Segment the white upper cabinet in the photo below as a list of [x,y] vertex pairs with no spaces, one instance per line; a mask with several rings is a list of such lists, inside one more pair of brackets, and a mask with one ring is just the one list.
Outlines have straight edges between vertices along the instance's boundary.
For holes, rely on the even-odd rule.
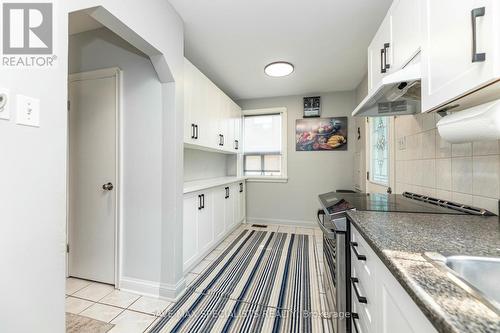
[[422,26],[421,27],[422,19],[422,10],[423,0],[396,0],[393,4],[390,12],[391,17],[392,45],[392,57],[391,70],[394,71],[403,68],[420,50],[421,46]]
[[241,128],[235,121],[236,117],[241,119],[241,109],[225,94],[191,63],[185,58],[184,93],[184,142],[189,145],[221,151],[228,153],[234,153],[239,151],[235,148],[235,144],[234,140],[241,137]]
[[421,45],[422,27],[421,29],[422,0],[395,0],[392,5],[374,37],[368,49],[368,90],[371,91],[377,87],[381,82],[383,77],[396,71],[402,68],[420,51]]
[[457,98],[467,94],[496,80],[500,77],[499,63],[500,59],[500,2],[493,0],[439,0],[425,0],[423,23],[425,34],[422,57],[423,72],[422,87],[422,105],[423,111],[433,110]]
[[391,22],[390,14],[388,14],[383,21],[372,41],[368,49],[368,90],[370,91],[378,86],[383,78],[385,76],[390,72],[392,60],[392,55]]

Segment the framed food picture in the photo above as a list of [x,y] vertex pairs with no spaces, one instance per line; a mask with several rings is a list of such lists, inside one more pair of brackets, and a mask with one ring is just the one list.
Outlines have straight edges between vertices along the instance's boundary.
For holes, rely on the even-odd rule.
[[347,150],[348,126],[348,121],[347,117],[333,117],[329,118],[320,118],[298,119],[296,122],[296,151],[324,151]]

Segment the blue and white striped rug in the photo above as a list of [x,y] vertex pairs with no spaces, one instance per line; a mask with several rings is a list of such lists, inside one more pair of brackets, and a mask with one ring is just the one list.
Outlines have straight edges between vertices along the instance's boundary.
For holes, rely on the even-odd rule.
[[251,230],[244,230],[204,272],[194,281],[183,295],[163,316],[150,331],[150,333],[183,332],[318,332],[323,332],[321,316],[318,281],[314,251],[313,236]]

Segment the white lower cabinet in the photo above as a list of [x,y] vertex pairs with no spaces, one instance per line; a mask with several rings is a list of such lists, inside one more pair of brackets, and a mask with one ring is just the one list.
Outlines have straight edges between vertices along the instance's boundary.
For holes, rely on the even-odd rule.
[[224,236],[226,230],[225,225],[226,214],[225,212],[226,210],[225,187],[221,187],[213,190],[214,207],[213,212],[214,210],[214,233],[216,240]]
[[243,212],[245,212],[244,181],[207,189],[202,191],[190,193],[184,195],[183,228],[183,268],[185,273],[199,262],[239,224],[244,221],[245,217]]
[[245,182],[239,182],[237,188],[238,192],[237,194],[238,198],[236,201],[237,207],[235,207],[235,213],[236,217],[235,219],[240,222],[244,221],[245,220],[246,212],[246,199]]
[[201,194],[201,202],[202,204],[201,209],[198,210],[197,223],[197,235],[198,253],[203,253],[208,250],[215,240],[214,235],[213,210],[213,193],[208,191],[207,191]]
[[190,264],[195,259],[198,252],[198,241],[197,236],[192,238],[192,235],[197,235],[197,223],[199,212],[199,195],[196,193],[192,193],[184,196],[184,200],[183,209],[183,251],[183,259],[184,267]]
[[234,213],[234,190],[232,185],[227,185],[225,189],[226,190],[225,201],[225,226],[226,230],[230,229],[235,224]]
[[351,223],[351,248],[357,249],[351,251],[351,276],[352,312],[353,318],[351,322],[352,326],[352,332],[363,333],[391,333],[395,332],[406,333],[433,333],[437,331],[392,274],[358,232]]

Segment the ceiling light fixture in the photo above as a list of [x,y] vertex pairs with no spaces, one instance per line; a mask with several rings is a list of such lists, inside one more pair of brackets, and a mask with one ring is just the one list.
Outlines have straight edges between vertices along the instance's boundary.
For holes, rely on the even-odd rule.
[[273,77],[283,77],[291,74],[294,70],[294,66],[290,63],[282,61],[278,61],[280,62],[274,62],[267,65],[264,70],[267,75]]

